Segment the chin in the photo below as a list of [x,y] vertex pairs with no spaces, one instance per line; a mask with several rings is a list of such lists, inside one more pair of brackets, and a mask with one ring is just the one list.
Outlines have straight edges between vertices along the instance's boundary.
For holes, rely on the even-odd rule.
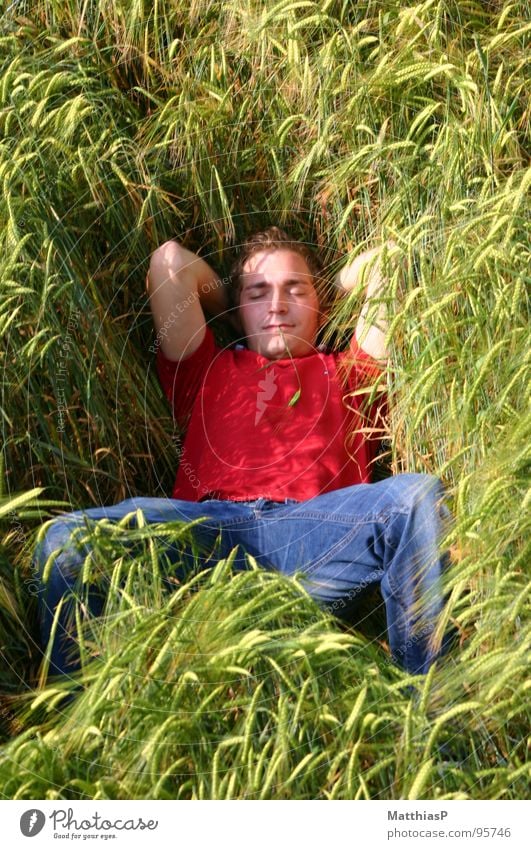
[[268,345],[262,353],[263,356],[269,359],[275,359],[288,358],[290,354],[285,346],[275,345]]
[[264,355],[265,356],[272,359],[283,359],[299,357],[303,355],[297,346],[278,344],[280,345],[272,345],[268,346],[267,351]]
[[259,346],[252,348],[259,354],[269,359],[285,359],[291,357],[300,357],[312,352],[313,346],[309,343],[305,344],[303,340],[297,336],[295,338],[288,336],[281,337],[276,335],[275,337],[261,338]]

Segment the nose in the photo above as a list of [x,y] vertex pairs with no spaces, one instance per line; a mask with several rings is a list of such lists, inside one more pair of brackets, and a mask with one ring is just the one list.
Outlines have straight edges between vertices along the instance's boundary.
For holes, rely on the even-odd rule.
[[285,313],[287,310],[287,306],[284,293],[279,289],[273,289],[269,308],[270,312],[275,313]]

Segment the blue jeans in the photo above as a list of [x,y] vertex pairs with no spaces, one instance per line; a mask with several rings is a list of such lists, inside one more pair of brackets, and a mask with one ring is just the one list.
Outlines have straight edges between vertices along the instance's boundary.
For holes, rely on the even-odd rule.
[[[86,554],[70,542],[71,529],[104,518],[115,522],[140,507],[147,523],[207,518],[194,528],[194,539],[216,550],[216,559],[226,557],[233,548],[238,546],[234,569],[248,569],[245,552],[252,554],[261,567],[290,575],[303,573],[302,583],[315,600],[337,616],[347,620],[366,591],[379,587],[385,606],[389,644],[394,661],[409,673],[425,673],[441,651],[430,644],[435,622],[443,604],[442,578],[449,556],[438,551],[444,522],[450,515],[442,503],[443,492],[439,480],[428,475],[402,474],[371,484],[356,485],[320,495],[303,502],[288,500],[283,504],[261,498],[251,502],[208,500],[198,502],[146,497],[131,498],[113,506],[80,510],[60,516],[52,523],[36,551],[36,566],[41,572],[48,558],[55,552],[48,578],[39,595],[42,648],[48,644],[56,607],[64,594],[73,592]],[[65,673],[78,668],[80,659],[71,656],[75,638],[68,632],[68,604],[64,604],[59,618],[51,658],[50,672]],[[186,573],[186,557],[175,551],[175,573],[182,578]],[[95,614],[101,613],[102,600],[95,597],[90,605]]]

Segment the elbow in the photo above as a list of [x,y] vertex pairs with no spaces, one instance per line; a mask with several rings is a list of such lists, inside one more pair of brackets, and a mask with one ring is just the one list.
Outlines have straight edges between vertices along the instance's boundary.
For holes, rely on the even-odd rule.
[[173,271],[179,271],[186,263],[186,251],[176,240],[169,240],[158,247],[151,256],[149,270],[155,273],[162,270]]

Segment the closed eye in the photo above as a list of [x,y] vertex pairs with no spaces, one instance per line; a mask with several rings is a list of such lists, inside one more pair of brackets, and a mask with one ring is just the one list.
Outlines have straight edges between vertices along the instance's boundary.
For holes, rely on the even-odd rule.
[[[284,284],[291,294],[297,297],[309,294],[310,289],[307,284],[297,280],[298,281],[288,281]],[[264,296],[267,290],[267,286],[257,285],[248,289],[246,294],[249,300],[256,300]]]

